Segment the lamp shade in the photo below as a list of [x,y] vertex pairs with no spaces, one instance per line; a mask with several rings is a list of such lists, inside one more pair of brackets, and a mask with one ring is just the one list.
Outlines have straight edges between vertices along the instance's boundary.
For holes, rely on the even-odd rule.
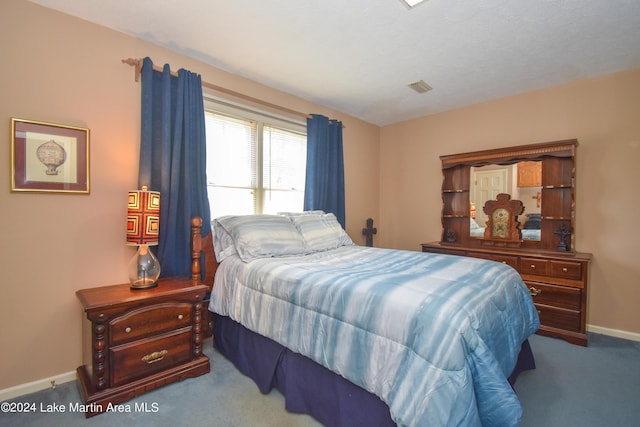
[[160,213],[160,193],[155,191],[148,191],[146,186],[142,186],[142,190],[130,191],[128,197],[127,241],[127,245],[158,245],[159,235]]

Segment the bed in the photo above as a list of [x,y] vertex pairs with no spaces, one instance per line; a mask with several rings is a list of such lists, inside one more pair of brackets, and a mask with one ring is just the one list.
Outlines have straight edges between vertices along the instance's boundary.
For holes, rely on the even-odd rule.
[[527,338],[538,329],[539,320],[528,291],[516,271],[502,264],[473,258],[356,246],[330,213],[315,212],[300,214],[232,216],[214,220],[212,235],[200,238],[197,218],[193,222],[193,275],[200,280],[204,266],[204,282],[213,281],[209,308],[213,317],[214,346],[244,373],[253,379],[264,394],[277,387],[285,396],[288,411],[309,413],[324,424],[333,426],[518,425],[523,411],[511,385],[520,370],[535,368]]

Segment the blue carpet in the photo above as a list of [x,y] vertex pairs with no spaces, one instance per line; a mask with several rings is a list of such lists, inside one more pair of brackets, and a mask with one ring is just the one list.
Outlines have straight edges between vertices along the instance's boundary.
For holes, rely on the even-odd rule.
[[[125,427],[147,426],[282,427],[319,427],[318,423],[308,416],[288,413],[284,408],[284,400],[277,390],[263,396],[252,381],[242,375],[212,347],[211,340],[206,340],[205,351],[212,361],[212,370],[210,374],[170,385],[137,397],[129,402],[131,408],[145,404],[152,410],[156,408],[157,412],[106,413],[86,420],[83,414],[69,411],[69,406],[81,401],[74,381],[54,388],[16,398],[12,402],[36,403],[38,410],[34,412],[17,414],[0,413],[0,426],[110,426],[119,425]],[[590,333],[589,347],[574,346],[558,339],[534,336],[530,340],[538,369],[522,373],[515,384],[515,389],[522,403],[524,411],[522,427],[565,427],[640,426],[640,343]],[[44,413],[39,410],[41,403],[62,405],[68,409],[65,413]]]
[[578,426],[582,427],[625,426],[640,426],[640,342],[629,341],[598,334],[589,334],[589,347],[583,347],[572,345],[562,340],[537,336],[533,336],[530,341],[536,360],[537,370],[521,373],[514,387],[523,406],[524,413],[521,427],[553,427]]

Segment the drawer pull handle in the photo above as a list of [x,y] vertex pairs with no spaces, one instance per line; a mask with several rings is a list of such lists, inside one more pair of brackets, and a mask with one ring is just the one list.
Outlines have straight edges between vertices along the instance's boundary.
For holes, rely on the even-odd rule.
[[506,261],[502,261],[503,264],[507,264],[507,262]]
[[536,268],[535,264],[531,264],[530,267],[531,269],[535,269]]
[[130,333],[132,329],[130,328],[132,327],[126,327],[125,329],[125,333]]
[[562,270],[565,274],[566,273],[568,272],[568,269],[565,267],[563,267]]
[[178,320],[181,320],[185,317],[181,314],[180,314],[177,316]]
[[542,291],[543,290],[539,290],[534,287],[530,287],[529,290],[531,296],[535,296],[539,295]]
[[164,350],[160,351],[154,352],[148,355],[143,356],[141,360],[147,363],[148,364],[152,364],[160,361],[168,354],[168,350]]

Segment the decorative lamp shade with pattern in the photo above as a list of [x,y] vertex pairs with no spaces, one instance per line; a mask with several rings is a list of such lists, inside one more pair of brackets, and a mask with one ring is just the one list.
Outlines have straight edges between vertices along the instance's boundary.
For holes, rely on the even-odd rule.
[[133,191],[129,191],[128,202],[127,235],[127,245],[140,245],[144,244],[153,246],[158,244],[159,236],[160,212],[160,193],[153,191],[147,191],[147,187],[143,185],[142,190]]
[[160,264],[156,257],[149,249],[149,245],[158,245],[159,237],[160,213],[160,193],[155,191],[148,191],[146,185],[140,190],[130,191],[128,197],[127,236],[127,245],[139,246],[137,253],[129,264],[129,277],[131,284],[131,289],[144,289],[155,287],[160,274]]

